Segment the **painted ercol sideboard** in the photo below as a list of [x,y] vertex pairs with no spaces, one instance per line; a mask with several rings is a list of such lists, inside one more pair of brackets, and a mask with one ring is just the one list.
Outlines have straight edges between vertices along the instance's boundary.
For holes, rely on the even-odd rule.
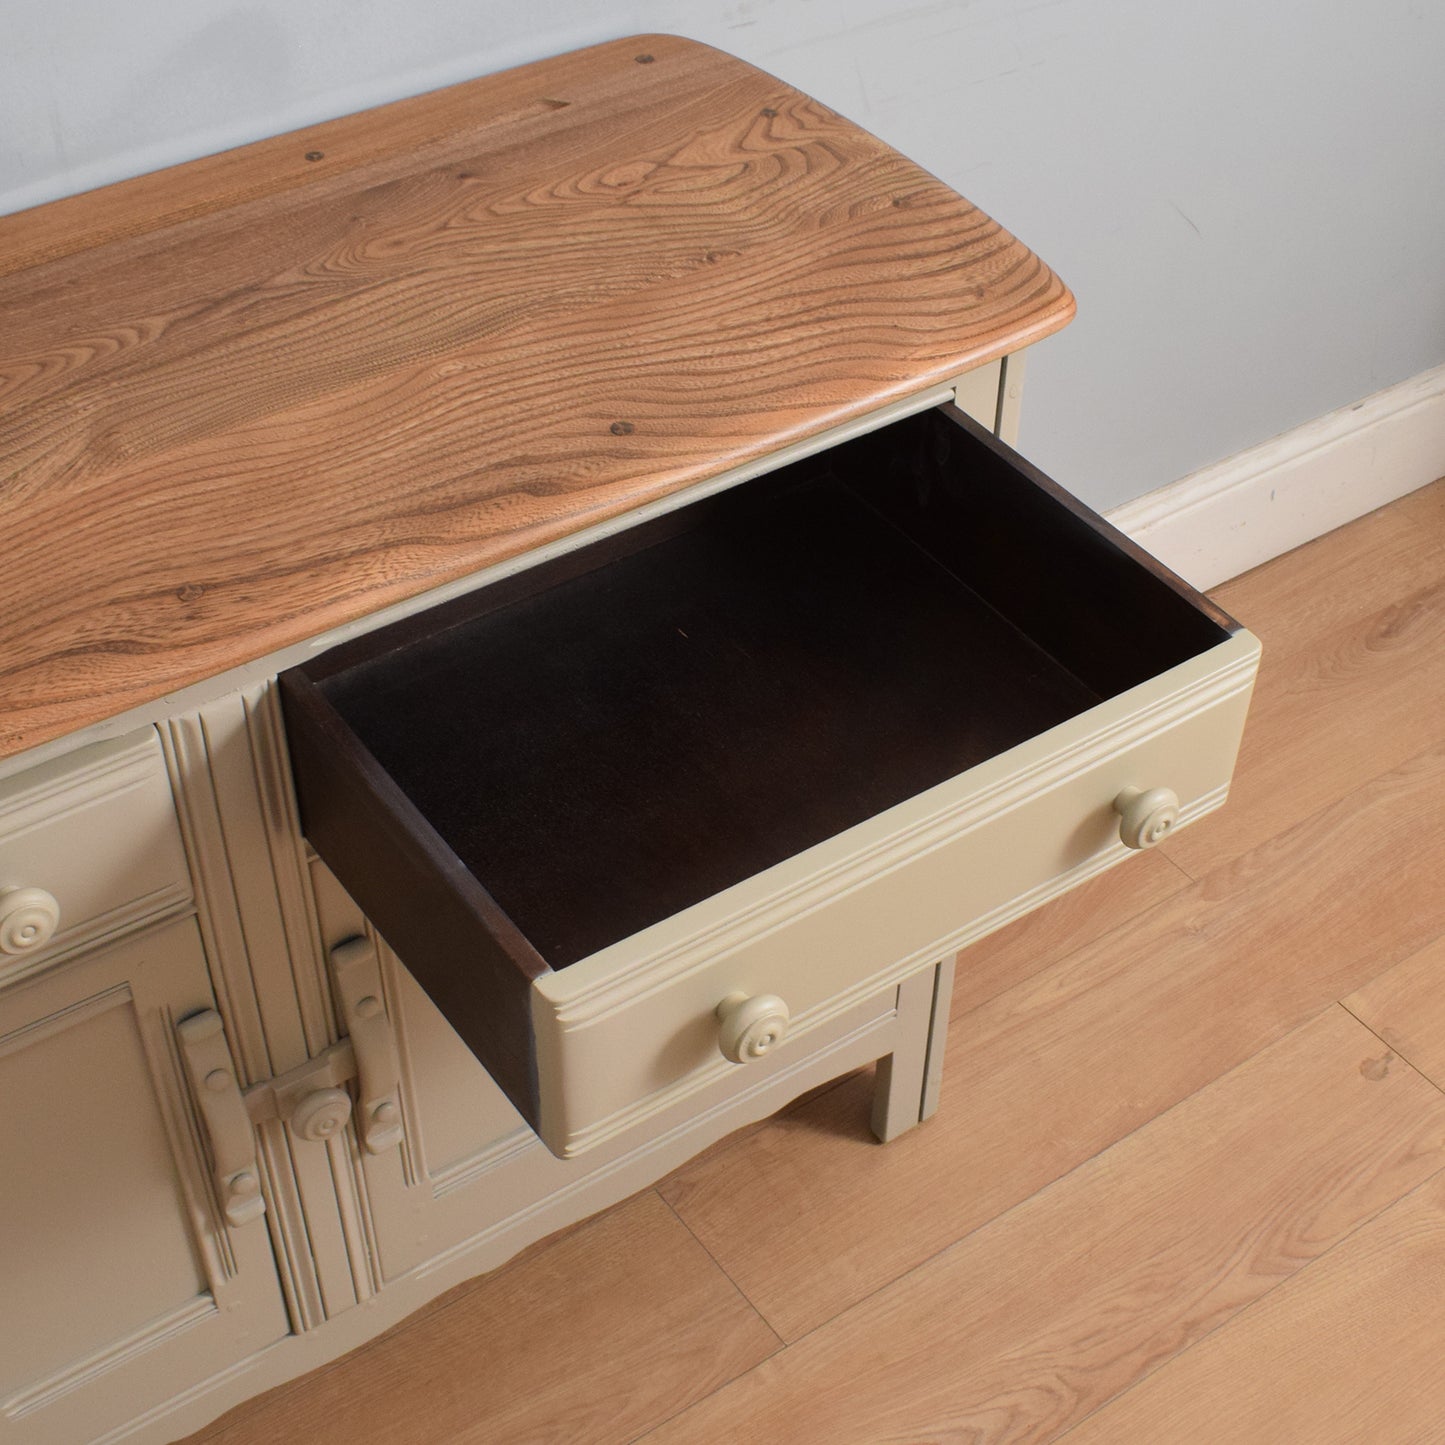
[[714,1140],[835,1076],[877,1061],[873,1130],[886,1141],[936,1108],[955,951],[1224,801],[1257,661],[1257,642],[1011,451],[1024,348],[1066,323],[1074,302],[1052,273],[996,223],[887,147],[787,85],[700,44],[652,35],[609,43],[0,219],[0,436],[6,564],[0,572],[0,1262],[0,1416],[5,1440],[168,1439],[370,1337],[451,1285],[653,1180]]

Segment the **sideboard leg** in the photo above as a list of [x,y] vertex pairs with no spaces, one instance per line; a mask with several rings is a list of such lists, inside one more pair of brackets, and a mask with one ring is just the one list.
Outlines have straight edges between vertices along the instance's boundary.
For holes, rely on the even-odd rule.
[[937,965],[930,1021],[928,1047],[922,1096],[921,1119],[926,1120],[935,1113],[939,1105],[956,962],[956,957],[952,955]]
[[[871,1122],[872,1133],[882,1142],[891,1141],[932,1113],[937,1105],[938,1086],[929,1070],[935,1057],[941,1074],[942,1033],[946,1030],[948,995],[951,991],[953,962],[922,969],[899,986],[897,1006],[902,1040],[900,1047],[877,1062]],[[946,972],[941,1023],[936,1018],[940,986]]]

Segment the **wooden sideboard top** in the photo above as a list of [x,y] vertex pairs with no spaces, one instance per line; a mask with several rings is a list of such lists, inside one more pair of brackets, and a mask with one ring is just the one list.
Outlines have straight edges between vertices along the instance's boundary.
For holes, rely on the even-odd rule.
[[826,107],[735,58],[675,36],[616,41],[282,136],[0,219],[0,757],[39,744],[255,659],[849,420],[1049,334],[1073,315],[1071,294],[1024,246],[940,182]]

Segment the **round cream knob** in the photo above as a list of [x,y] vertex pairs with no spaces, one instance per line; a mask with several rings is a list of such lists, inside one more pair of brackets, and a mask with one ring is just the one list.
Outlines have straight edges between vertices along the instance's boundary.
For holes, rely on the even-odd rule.
[[790,1019],[788,1007],[778,996],[764,994],[749,997],[741,992],[730,994],[717,1006],[716,1013],[721,1023],[718,1042],[722,1055],[733,1063],[744,1063],[764,1057],[786,1037]]
[[1172,831],[1179,818],[1179,798],[1173,790],[1161,786],[1145,790],[1129,787],[1121,791],[1112,804],[1121,817],[1120,830],[1122,841],[1131,848],[1144,849],[1158,844]]
[[293,1133],[305,1140],[323,1142],[340,1133],[350,1116],[352,1104],[349,1094],[340,1088],[329,1087],[316,1090],[306,1095],[297,1103],[290,1116],[290,1123]]
[[47,890],[37,887],[14,887],[0,889],[0,952],[16,955],[37,950],[49,942],[59,924],[60,912],[57,900]]

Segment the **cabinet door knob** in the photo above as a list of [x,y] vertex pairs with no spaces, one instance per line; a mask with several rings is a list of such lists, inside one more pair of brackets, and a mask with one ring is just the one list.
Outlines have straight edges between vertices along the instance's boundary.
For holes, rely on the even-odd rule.
[[10,887],[0,889],[0,952],[11,955],[21,955],[40,949],[52,938],[59,924],[60,912],[58,901],[45,889],[37,887]]
[[1125,845],[1137,849],[1149,848],[1159,843],[1172,831],[1179,818],[1179,799],[1174,791],[1163,786],[1144,790],[1127,786],[1115,798],[1113,807],[1120,815],[1120,835]]
[[721,1024],[718,1041],[722,1055],[733,1063],[745,1063],[765,1056],[786,1037],[790,1020],[789,1008],[780,997],[768,994],[751,996],[738,992],[729,995],[717,1005],[716,1012]]
[[351,1097],[345,1090],[338,1087],[325,1087],[311,1091],[295,1104],[290,1116],[290,1127],[297,1136],[308,1141],[323,1142],[340,1134],[351,1114]]

